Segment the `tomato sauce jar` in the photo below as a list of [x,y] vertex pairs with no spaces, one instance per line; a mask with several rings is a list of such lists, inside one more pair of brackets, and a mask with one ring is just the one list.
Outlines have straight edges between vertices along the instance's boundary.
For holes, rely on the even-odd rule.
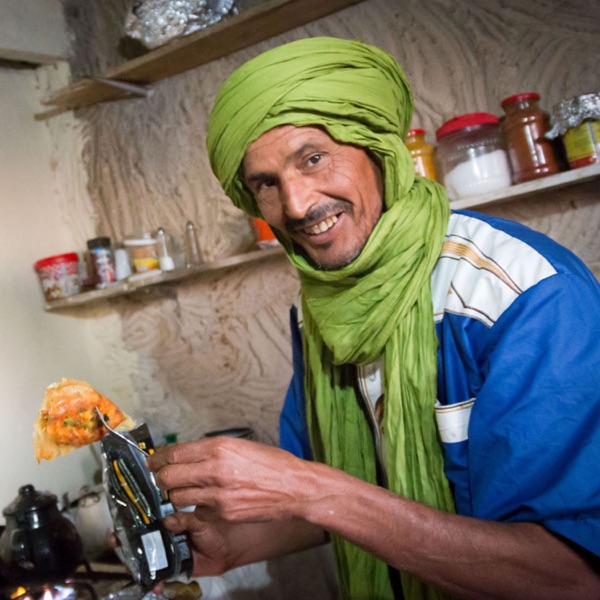
[[558,173],[562,170],[559,146],[560,140],[551,140],[545,137],[551,128],[550,121],[550,115],[541,108],[539,104],[540,97],[538,93],[529,92],[515,95],[505,99],[500,103],[506,115],[502,120],[502,130],[512,172],[513,183],[519,183]]

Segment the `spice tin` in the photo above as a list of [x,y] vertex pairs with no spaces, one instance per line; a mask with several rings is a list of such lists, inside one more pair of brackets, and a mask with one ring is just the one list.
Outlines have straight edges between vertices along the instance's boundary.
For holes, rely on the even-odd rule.
[[570,168],[579,168],[600,162],[600,93],[592,93],[574,97],[563,101],[554,106],[551,117],[552,130],[547,134],[550,139],[562,136]]

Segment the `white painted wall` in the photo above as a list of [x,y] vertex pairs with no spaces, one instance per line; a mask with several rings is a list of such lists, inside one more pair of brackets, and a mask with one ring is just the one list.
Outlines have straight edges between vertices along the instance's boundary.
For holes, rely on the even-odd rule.
[[65,25],[62,15],[60,0],[1,0],[0,5],[0,57],[12,60],[21,60],[43,64],[53,63],[58,59],[65,59],[67,54],[68,42]]
[[[77,170],[79,135],[71,116],[52,124],[65,130],[58,145],[47,124],[34,121],[33,114],[40,109],[36,99],[40,96],[39,81],[44,72],[0,69],[0,208],[2,231],[0,238],[0,481],[0,508],[4,508],[15,497],[20,486],[29,483],[60,496],[65,492],[75,493],[83,484],[89,482],[98,465],[90,448],[78,450],[64,457],[38,465],[32,451],[32,427],[47,385],[63,376],[86,379],[98,386],[102,383],[95,374],[95,353],[102,351],[91,330],[89,321],[74,316],[46,313],[40,286],[32,265],[38,258],[80,249],[92,227],[91,218],[81,209],[75,219],[68,199],[85,194],[84,180]],[[70,190],[60,183],[65,169],[72,181]],[[57,68],[51,67],[54,76],[58,75]]]

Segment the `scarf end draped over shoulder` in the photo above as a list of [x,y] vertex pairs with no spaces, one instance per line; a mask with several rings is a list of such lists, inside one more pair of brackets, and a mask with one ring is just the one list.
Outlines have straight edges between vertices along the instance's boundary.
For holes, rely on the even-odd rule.
[[[306,370],[305,387],[311,442],[316,459],[377,485],[373,440],[356,392],[354,367],[383,357],[385,368],[383,429],[385,433],[389,488],[395,493],[444,511],[453,511],[453,502],[443,470],[443,461],[434,418],[436,392],[437,338],[433,321],[430,278],[443,243],[449,216],[449,203],[442,187],[429,180],[415,176],[412,159],[404,143],[412,118],[412,94],[404,72],[393,57],[379,48],[355,41],[324,37],[304,39],[272,49],[247,62],[230,76],[218,94],[209,123],[207,146],[213,171],[233,203],[251,216],[261,216],[257,205],[244,186],[239,171],[247,147],[268,130],[281,125],[320,126],[337,142],[366,148],[378,161],[384,182],[384,212],[357,259],[344,268],[332,271],[317,270],[298,254],[284,232],[275,232],[298,271],[302,288],[304,320],[303,341]],[[333,535],[340,586],[344,598],[393,598],[386,565],[347,541]],[[406,600],[437,599],[447,597],[408,574],[402,574],[402,585]]]

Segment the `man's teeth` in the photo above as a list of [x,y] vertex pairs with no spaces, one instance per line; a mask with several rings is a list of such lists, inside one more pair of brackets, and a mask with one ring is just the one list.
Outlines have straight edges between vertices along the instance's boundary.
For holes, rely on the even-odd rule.
[[305,233],[316,235],[324,232],[331,228],[338,220],[337,216],[333,216],[328,218],[321,222],[309,228],[305,229]]

